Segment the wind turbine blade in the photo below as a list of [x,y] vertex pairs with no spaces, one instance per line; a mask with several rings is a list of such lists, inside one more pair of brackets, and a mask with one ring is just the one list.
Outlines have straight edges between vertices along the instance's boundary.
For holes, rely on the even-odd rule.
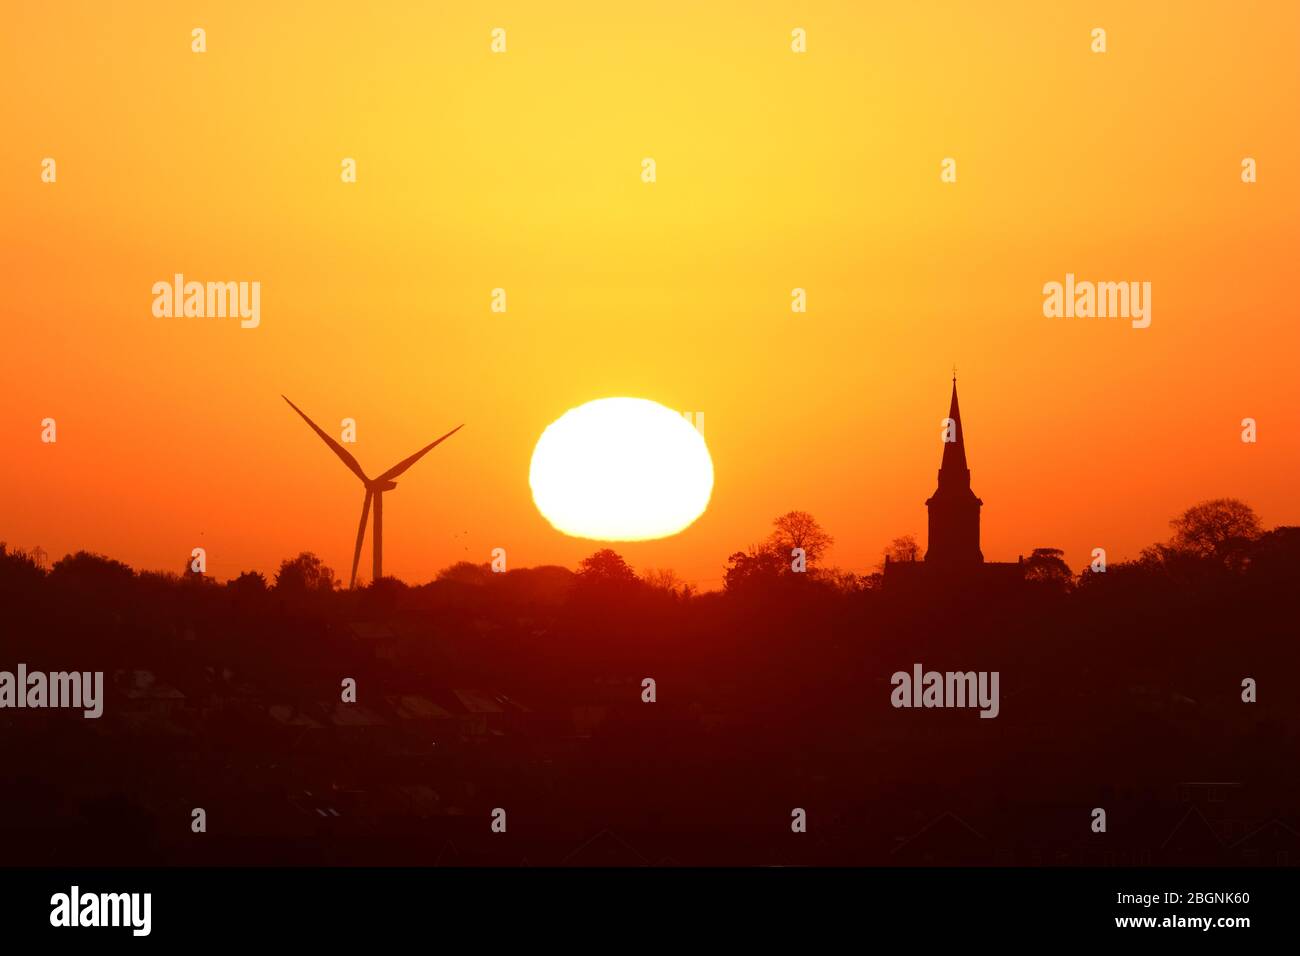
[[376,482],[380,482],[392,480],[400,475],[431,450],[464,426],[460,425],[406,459],[391,468],[375,479]]
[[362,549],[367,520],[368,519],[372,495],[372,491],[367,487],[357,535],[349,589],[354,588]]
[[319,427],[303,412],[282,394],[282,397],[308,424],[335,453],[352,472],[364,482],[368,482],[366,475],[355,458],[348,452],[334,439]]

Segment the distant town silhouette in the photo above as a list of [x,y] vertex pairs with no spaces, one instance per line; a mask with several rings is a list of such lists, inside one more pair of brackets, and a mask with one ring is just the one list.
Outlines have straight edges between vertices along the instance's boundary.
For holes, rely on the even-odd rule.
[[[104,671],[102,717],[61,710],[0,708],[0,745],[9,776],[3,840],[11,864],[258,863],[497,865],[960,864],[1294,864],[1300,857],[1299,785],[1292,767],[1298,732],[1294,582],[1300,570],[1300,527],[1263,528],[1248,504],[1232,499],[1205,500],[1174,517],[1170,537],[1129,560],[1073,571],[1056,548],[1039,548],[1012,564],[984,562],[954,379],[949,415],[954,426],[930,500],[928,550],[907,536],[888,544],[875,571],[854,574],[823,563],[833,536],[808,512],[776,516],[764,541],[723,557],[724,589],[698,594],[667,570],[634,569],[611,547],[595,551],[575,569],[547,565],[495,573],[489,563],[458,562],[419,586],[384,576],[351,590],[312,552],[286,558],[271,579],[251,570],[221,584],[200,572],[152,573],[83,550],[46,565],[45,554],[0,546],[0,603],[8,669]],[[891,675],[923,664],[944,671],[999,672],[1001,700],[994,720],[967,710],[891,707]],[[489,828],[496,809],[509,815],[505,834]],[[1095,808],[1106,810],[1105,833],[1091,827]],[[791,829],[794,810],[805,811],[806,833]],[[207,832],[190,826],[201,807]]]

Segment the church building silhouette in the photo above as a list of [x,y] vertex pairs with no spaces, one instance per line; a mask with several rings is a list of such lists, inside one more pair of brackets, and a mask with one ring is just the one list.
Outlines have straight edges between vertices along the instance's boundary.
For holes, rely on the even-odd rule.
[[922,582],[1013,582],[1023,579],[1023,556],[1016,562],[985,562],[980,544],[980,521],[983,502],[971,489],[971,472],[967,463],[965,436],[958,399],[956,376],[954,372],[948,417],[944,421],[944,445],[935,492],[925,501],[928,511],[928,533],[927,548],[922,561],[891,561],[887,556],[885,566],[886,586],[916,585]]

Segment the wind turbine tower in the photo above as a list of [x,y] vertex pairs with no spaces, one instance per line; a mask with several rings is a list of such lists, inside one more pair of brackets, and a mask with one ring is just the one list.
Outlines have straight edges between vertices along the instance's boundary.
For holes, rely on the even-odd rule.
[[396,488],[395,480],[427,453],[464,426],[458,426],[373,479],[367,476],[355,458],[338,442],[323,430],[286,397],[281,396],[307,423],[356,476],[360,479],[366,490],[356,540],[349,588],[354,587],[368,519],[373,499],[374,513],[372,542],[373,550],[373,580],[378,581],[382,576],[382,547],[383,535],[382,508],[383,494]]

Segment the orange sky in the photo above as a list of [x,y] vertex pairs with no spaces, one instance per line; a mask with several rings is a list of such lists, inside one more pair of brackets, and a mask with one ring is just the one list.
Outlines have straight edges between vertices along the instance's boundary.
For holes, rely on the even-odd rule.
[[[1267,524],[1297,523],[1295,248],[1300,247],[1297,180],[1300,6],[1284,3],[744,3],[359,4],[11,3],[0,36],[0,248],[5,266],[0,540],[51,554],[90,548],[144,567],[179,571],[198,545],[220,579],[309,548],[346,573],[362,495],[360,485],[278,398],[283,391],[326,428],[357,419],[356,455],[373,475],[462,421],[467,427],[411,470],[385,502],[385,570],[412,581],[504,546],[512,566],[576,562],[597,545],[555,533],[530,502],[527,464],[540,431],[568,408],[597,397],[627,394],[702,413],[717,477],[711,509],[681,536],[619,548],[636,568],[669,567],[706,588],[719,586],[726,554],[762,537],[775,513],[806,508],[837,537],[833,562],[867,572],[892,536],[925,532],[953,363],[957,364],[973,489],[983,498],[983,551],[990,561],[1060,545],[1076,569],[1096,545],[1118,559],[1165,535],[1167,518],[1198,499],[1232,494],[1253,503]],[[1041,286],[1070,272],[1082,279],[1152,282],[1153,324],[1043,318]],[[193,279],[261,281],[262,323],[153,317],[151,286],[178,271]],[[808,289],[809,313],[790,313],[791,288]],[[1259,420],[1258,444],[1240,442],[1244,416]],[[341,158],[357,158],[358,183],[340,182]],[[489,312],[492,288],[507,289],[509,312]],[[1090,29],[1107,29],[1108,53],[1090,52]],[[490,53],[491,28],[507,29],[507,53]],[[208,53],[191,53],[191,28],[207,29]],[[641,158],[657,160],[658,183],[640,182]],[[1258,160],[1258,183],[1240,182],[1244,156]],[[808,53],[790,52],[792,28],[807,29]],[[958,182],[940,183],[940,161],[956,158]],[[39,441],[44,417],[57,419],[57,444]],[[57,160],[57,183],[41,182],[42,158]]]

